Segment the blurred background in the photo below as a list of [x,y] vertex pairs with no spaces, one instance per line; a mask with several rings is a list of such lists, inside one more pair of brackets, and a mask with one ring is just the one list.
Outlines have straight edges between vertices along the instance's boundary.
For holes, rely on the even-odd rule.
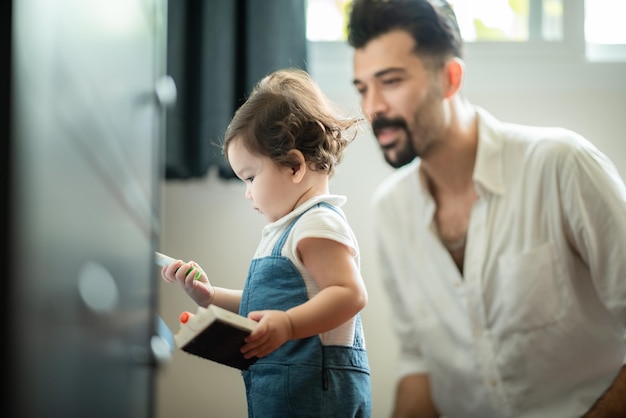
[[[625,57],[626,30],[615,21],[619,9],[626,13],[624,2],[535,0],[523,1],[459,1],[454,2],[462,32],[467,41],[465,93],[476,104],[482,106],[503,120],[535,125],[568,127],[586,136],[614,161],[622,175],[626,175],[626,143],[624,139],[626,102]],[[215,285],[242,288],[249,262],[259,240],[265,218],[253,212],[245,197],[243,182],[221,178],[219,167],[209,166],[207,175],[193,179],[164,181],[162,191],[163,197],[161,249],[172,256],[199,262]],[[344,209],[359,240],[362,256],[362,270],[369,292],[369,304],[362,313],[372,373],[373,417],[388,417],[392,405],[396,372],[397,342],[389,327],[391,320],[386,297],[379,281],[373,250],[369,205],[372,192],[391,171],[384,161],[371,134],[365,131],[349,148],[331,183],[331,191],[349,197]],[[161,418],[198,416],[245,417],[245,399],[243,383],[237,371],[177,351],[159,376],[157,388],[157,411]],[[353,114],[359,114],[359,99],[352,84],[352,52],[344,40],[343,20],[346,2],[331,0],[309,0],[307,18],[307,68],[329,97]],[[159,311],[172,328],[176,330],[178,314],[183,310],[196,310],[195,306],[179,288],[161,282]]]

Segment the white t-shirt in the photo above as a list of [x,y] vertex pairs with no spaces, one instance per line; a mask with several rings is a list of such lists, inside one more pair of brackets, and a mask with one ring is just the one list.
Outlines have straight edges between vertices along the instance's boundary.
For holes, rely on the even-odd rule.
[[[319,288],[317,284],[306,270],[297,255],[297,243],[304,238],[324,238],[333,240],[345,245],[351,249],[357,265],[360,269],[360,255],[357,240],[340,207],[346,202],[346,197],[335,195],[319,195],[298,206],[295,210],[278,220],[265,226],[262,232],[262,237],[253,258],[260,258],[270,255],[276,243],[282,234],[295,218],[306,211],[293,227],[282,249],[282,255],[290,259],[303,277],[309,299],[319,292]],[[323,345],[333,345],[352,346],[354,341],[355,325],[355,317],[335,329],[320,335],[321,340]],[[306,210],[323,201],[330,204],[339,210],[340,214],[327,207],[323,206]]]
[[435,203],[419,173],[419,159],[397,171],[381,185],[374,198],[374,218],[382,278],[390,297],[395,327],[401,347],[400,374],[429,373],[433,398],[441,414],[450,417],[548,417],[552,418],[580,416],[604,392],[626,360],[626,188],[613,164],[590,143],[571,131],[558,128],[537,128],[501,123],[479,108],[479,141],[473,180],[479,197],[472,210],[467,236],[463,277],[439,239],[434,218]]

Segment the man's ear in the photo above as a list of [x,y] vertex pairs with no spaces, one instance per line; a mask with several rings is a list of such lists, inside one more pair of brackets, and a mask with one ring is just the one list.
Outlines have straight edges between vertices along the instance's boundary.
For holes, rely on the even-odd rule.
[[307,169],[306,161],[304,156],[302,152],[296,149],[291,149],[288,153],[290,156],[292,163],[292,168],[291,166],[292,174],[292,181],[295,183],[299,183],[303,179]]
[[446,86],[444,95],[445,99],[450,97],[459,91],[462,85],[463,78],[464,74],[464,63],[459,57],[455,57],[448,60],[444,68],[444,73],[446,84]]

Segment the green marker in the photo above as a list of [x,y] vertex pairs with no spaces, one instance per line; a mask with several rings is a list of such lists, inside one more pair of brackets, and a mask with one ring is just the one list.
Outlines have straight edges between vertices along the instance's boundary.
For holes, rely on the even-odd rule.
[[[169,266],[169,265],[177,260],[164,254],[155,251],[155,260],[156,264],[162,267]],[[198,271],[196,274],[194,278],[194,280],[198,280],[201,276],[202,272],[198,267]],[[192,270],[193,272],[194,267],[193,267],[188,270],[186,274],[188,275]]]

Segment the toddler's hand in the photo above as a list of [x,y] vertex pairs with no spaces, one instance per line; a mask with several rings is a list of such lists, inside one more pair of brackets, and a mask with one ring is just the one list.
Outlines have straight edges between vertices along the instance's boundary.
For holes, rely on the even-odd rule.
[[198,264],[193,261],[185,262],[179,260],[165,267],[164,266],[161,272],[162,277],[166,282],[171,283],[177,282],[194,301],[200,306],[207,307],[213,300],[215,291],[213,287],[210,283],[207,276]]
[[249,318],[259,322],[259,324],[253,332],[246,339],[246,344],[242,347],[241,351],[246,358],[259,357],[265,357],[277,349],[290,339],[293,333],[291,321],[288,314],[284,311],[272,310],[266,310],[264,311],[258,311],[250,312]]

